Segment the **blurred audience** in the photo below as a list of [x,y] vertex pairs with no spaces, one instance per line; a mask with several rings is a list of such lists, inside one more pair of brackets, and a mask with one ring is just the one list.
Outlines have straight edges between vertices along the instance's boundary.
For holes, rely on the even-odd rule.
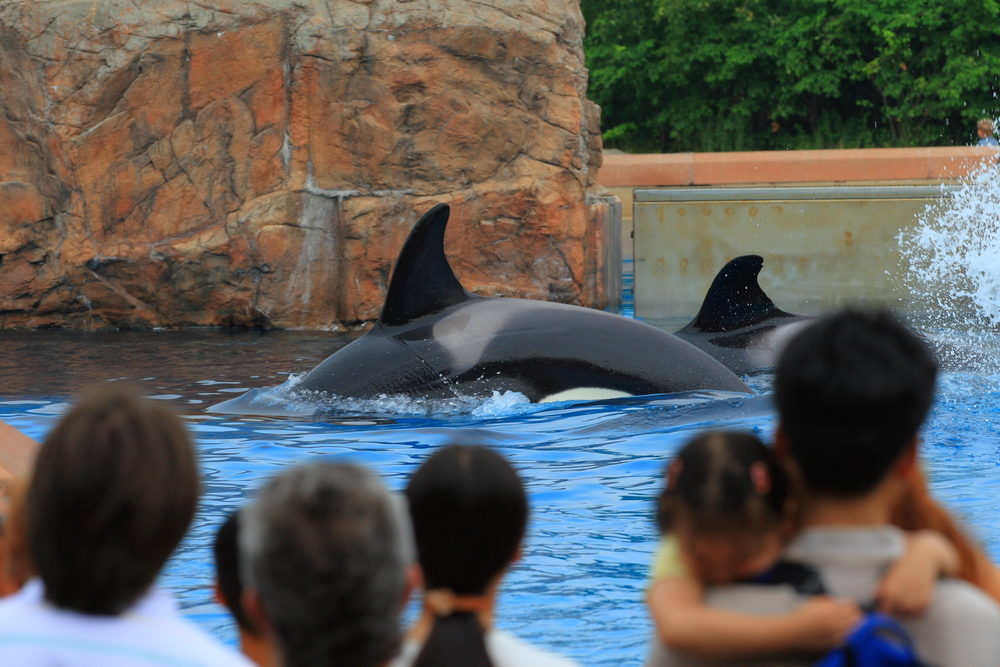
[[531,645],[492,626],[499,585],[510,564],[518,558],[528,516],[528,505],[523,483],[511,465],[498,454],[482,446],[451,445],[435,452],[413,475],[406,490],[425,591],[421,615],[393,667],[441,667],[459,665],[471,667],[570,667],[576,663]]
[[244,609],[249,624],[274,645],[283,667],[328,667],[333,664],[354,667],[385,667],[397,653],[401,642],[400,615],[409,592],[412,552],[405,513],[374,474],[354,465],[322,462],[298,466],[270,480],[253,503],[241,511],[239,534]]
[[979,137],[977,144],[979,146],[998,146],[1000,143],[994,135],[994,123],[992,119],[986,118],[978,120],[977,127],[977,133]]
[[31,576],[30,559],[27,546],[26,499],[29,478],[25,476],[5,489],[5,494],[0,496],[0,503],[3,507],[3,519],[0,523],[0,598],[12,595],[22,588]]
[[32,462],[39,446],[37,442],[17,429],[4,422],[0,421],[0,488],[12,484],[16,478],[26,475],[30,470]]
[[244,667],[251,664],[184,619],[171,595],[152,584],[185,533],[194,515],[199,493],[199,474],[192,445],[181,420],[163,405],[136,398],[137,392],[117,386],[91,392],[57,424],[39,450],[27,491],[26,538],[31,563],[37,576],[14,595],[0,601],[0,664],[24,667],[59,665],[116,667],[173,664]]
[[[877,604],[882,574],[906,553],[906,536],[891,520],[912,486],[917,465],[918,432],[933,403],[937,366],[923,342],[889,313],[846,310],[812,323],[792,339],[781,356],[774,382],[779,421],[775,447],[803,488],[802,529],[785,550],[784,558],[814,570],[825,592],[869,609]],[[986,594],[963,581],[943,579],[932,589],[932,599],[921,616],[900,618],[900,623],[912,638],[918,658],[930,665],[1000,666],[1000,609]],[[808,592],[787,587],[738,584],[711,589],[706,599],[709,604],[730,611],[757,613],[788,613],[810,597]],[[652,666],[706,664],[656,646],[647,665]],[[806,657],[780,664],[813,665],[815,658]]]

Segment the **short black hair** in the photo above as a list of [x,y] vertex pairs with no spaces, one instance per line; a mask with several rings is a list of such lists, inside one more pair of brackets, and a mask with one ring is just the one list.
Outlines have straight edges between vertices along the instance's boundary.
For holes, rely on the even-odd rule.
[[216,568],[216,576],[222,600],[242,630],[250,630],[251,626],[245,614],[241,601],[243,588],[240,578],[240,565],[238,541],[239,523],[239,511],[230,514],[219,528],[214,541],[213,550]]
[[405,490],[411,516],[418,557],[428,590],[447,588],[460,595],[482,595],[496,576],[512,562],[522,541],[528,517],[528,503],[522,480],[508,461],[501,455],[484,446],[452,444],[438,450],[415,472]]
[[782,428],[792,456],[810,493],[842,497],[860,497],[875,489],[915,437],[933,402],[938,365],[922,339],[886,310],[846,309],[811,324],[790,341],[779,361],[775,381],[776,403]]
[[191,440],[180,418],[164,405],[138,397],[138,391],[121,386],[111,386],[86,393],[82,401],[63,418],[44,441],[38,453],[28,490],[27,535],[31,560],[44,585],[46,599],[57,607],[94,615],[118,615],[129,608],[150,588],[163,565],[185,534],[194,515],[200,488],[199,473]]
[[[445,589],[459,596],[481,597],[514,559],[524,535],[528,514],[527,496],[520,476],[504,457],[484,446],[453,444],[438,450],[415,472],[406,488],[419,562],[424,575],[425,595]],[[476,667],[492,667],[493,663],[487,651],[482,626],[476,614],[467,610],[437,611],[431,632],[414,662],[413,667],[437,667],[461,664]]]

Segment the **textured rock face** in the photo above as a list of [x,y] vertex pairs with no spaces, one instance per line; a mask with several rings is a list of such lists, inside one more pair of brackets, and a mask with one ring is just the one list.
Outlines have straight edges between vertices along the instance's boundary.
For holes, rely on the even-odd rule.
[[586,196],[600,162],[599,111],[586,99],[579,0],[272,0],[265,2],[142,0],[0,0],[0,327],[233,325],[325,328],[377,318],[393,261],[409,229],[423,211],[439,201],[453,205],[446,249],[463,284],[477,293],[548,299],[600,307],[605,304],[600,237],[591,221],[607,213]]

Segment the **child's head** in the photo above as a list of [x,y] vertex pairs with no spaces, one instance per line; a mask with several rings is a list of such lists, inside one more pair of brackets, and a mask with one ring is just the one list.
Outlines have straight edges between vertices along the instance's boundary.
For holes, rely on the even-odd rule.
[[789,496],[788,478],[770,449],[754,436],[740,432],[712,431],[701,434],[685,445],[668,466],[666,486],[659,499],[657,519],[661,531],[672,533],[678,541],[685,563],[696,577],[707,583],[719,584],[746,578],[763,571],[778,557],[783,546]]

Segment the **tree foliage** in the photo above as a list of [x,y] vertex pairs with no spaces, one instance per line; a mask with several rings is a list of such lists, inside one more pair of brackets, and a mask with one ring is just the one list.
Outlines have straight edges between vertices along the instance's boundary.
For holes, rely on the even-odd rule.
[[605,145],[636,151],[703,151],[969,144],[978,118],[996,116],[1000,105],[1000,2],[996,0],[581,0],[588,27],[586,42],[591,98],[602,107]]

